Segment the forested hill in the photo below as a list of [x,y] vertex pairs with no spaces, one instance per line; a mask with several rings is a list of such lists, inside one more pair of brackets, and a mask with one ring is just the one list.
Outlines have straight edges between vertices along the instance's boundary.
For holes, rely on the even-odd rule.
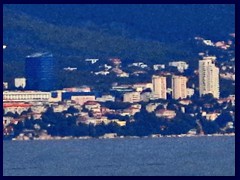
[[188,41],[195,36],[200,36],[220,40],[229,33],[234,31],[234,6],[228,5],[170,5],[65,5],[4,5],[3,12],[3,43],[7,45],[7,49],[4,50],[4,79],[7,80],[13,77],[23,75],[24,71],[24,60],[25,56],[34,52],[45,51],[51,51],[58,61],[58,65],[62,67],[72,65],[78,65],[78,63],[86,58],[101,58],[118,57],[124,60],[132,59],[157,63],[165,62],[174,59],[191,59],[195,55]]
[[58,26],[61,25],[84,27],[95,29],[100,29],[111,34],[114,34],[126,36],[133,38],[143,38],[163,41],[172,40],[184,40],[187,38],[198,35],[213,39],[220,39],[226,36],[226,32],[230,32],[234,31],[234,20],[235,14],[234,9],[234,5],[219,5],[215,4],[211,5],[207,4],[207,5],[198,4],[194,5],[185,5],[181,4],[173,5],[160,4],[148,5],[144,4],[112,5],[89,5],[85,4],[81,5],[48,5],[7,5],[3,7],[6,8],[11,9],[15,12],[23,12],[31,16]]

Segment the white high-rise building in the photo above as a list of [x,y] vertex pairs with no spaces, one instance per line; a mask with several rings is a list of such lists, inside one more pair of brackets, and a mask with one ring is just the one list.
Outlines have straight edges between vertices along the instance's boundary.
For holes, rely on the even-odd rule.
[[155,74],[152,78],[153,90],[153,97],[159,99],[167,99],[167,90],[166,81],[166,77],[162,76],[155,76]]
[[172,76],[172,98],[175,99],[179,99],[179,98],[183,99],[187,97],[187,77],[183,76]]
[[209,57],[204,57],[204,59],[199,61],[199,88],[200,96],[202,96],[209,93],[213,95],[213,97],[218,98],[219,98],[219,68],[215,66],[215,62],[214,64],[215,58]]

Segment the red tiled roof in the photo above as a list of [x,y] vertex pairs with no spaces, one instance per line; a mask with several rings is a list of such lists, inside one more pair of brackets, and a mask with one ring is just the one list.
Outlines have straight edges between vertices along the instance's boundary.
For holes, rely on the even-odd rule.
[[17,103],[3,103],[3,107],[5,108],[10,107],[31,107],[32,105],[31,104]]
[[84,104],[87,105],[93,105],[100,104],[98,102],[94,101],[88,101]]

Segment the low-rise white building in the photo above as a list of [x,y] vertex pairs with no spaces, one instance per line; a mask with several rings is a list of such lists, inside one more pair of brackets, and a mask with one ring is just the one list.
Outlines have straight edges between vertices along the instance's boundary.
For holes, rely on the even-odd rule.
[[90,110],[95,111],[99,111],[100,113],[101,109],[100,111],[101,106],[98,102],[94,101],[89,101],[85,103],[84,102],[84,107],[90,111]]
[[195,91],[194,90],[193,88],[187,88],[187,97],[189,97],[193,96]]
[[19,88],[20,87],[25,88],[26,84],[26,78],[15,78],[14,81],[15,87]]
[[207,120],[212,121],[216,120],[216,118],[221,114],[219,113],[213,113],[215,112],[211,113],[207,113],[204,111],[203,113],[202,111],[202,115],[204,118],[205,116]]
[[111,121],[106,118],[108,117],[103,116],[99,118],[93,117],[86,117],[86,120],[80,122],[87,124],[91,124],[96,125],[103,123],[107,124],[111,122]]
[[36,114],[41,113],[42,113],[46,111],[47,110],[47,106],[41,105],[35,105],[31,106],[31,109],[33,113],[38,113]]
[[126,121],[121,121],[117,119],[113,119],[115,120],[110,120],[110,122],[114,122],[118,124],[120,126],[126,126]]
[[110,70],[112,67],[112,66],[105,64],[104,63],[104,67],[106,71]]
[[229,95],[229,97],[225,98],[221,98],[217,100],[219,104],[221,104],[225,102],[230,103],[231,102],[234,107],[235,105],[235,95]]
[[188,69],[189,65],[184,61],[173,61],[175,62],[171,62],[170,61],[169,66],[177,67],[178,71],[180,72],[184,72],[184,70]]
[[118,74],[117,73],[117,77],[129,77],[129,73],[123,72]]
[[116,86],[112,86],[112,90],[116,91],[125,92],[129,92],[133,91],[133,90],[131,85],[114,85]]
[[140,94],[140,92],[127,92],[129,93],[125,93],[123,97],[123,102],[126,102],[133,103],[141,101]]
[[76,71],[78,69],[75,67],[67,67],[62,69],[66,70],[64,71]]
[[103,139],[108,138],[106,139],[111,138],[109,139],[113,138],[116,138],[117,137],[117,133],[108,133],[104,134],[101,138],[105,138]]
[[220,77],[223,79],[231,80],[235,81],[235,74],[233,73],[220,73]]
[[10,101],[20,101],[25,102],[42,101],[49,101],[51,94],[50,92],[33,91],[4,91],[3,94],[3,102]]
[[114,102],[115,101],[115,97],[111,95],[104,95],[101,97],[96,98],[96,101],[103,102],[110,101]]
[[208,46],[215,46],[213,42],[210,40],[203,40],[203,43]]
[[153,84],[151,83],[139,83],[135,84],[132,86],[134,90],[135,89],[137,91],[141,92],[142,91],[149,88],[150,89],[152,90],[153,88]]
[[165,64],[155,64],[154,66],[153,64],[153,68],[156,72],[158,70],[165,69]]
[[172,110],[160,109],[161,110],[157,110],[155,113],[157,117],[162,117],[170,119],[174,118],[176,116],[176,112]]
[[150,113],[154,111],[155,111],[155,109],[161,104],[159,103],[148,103],[150,104],[146,105],[146,110]]
[[4,129],[7,125],[9,125],[13,119],[13,117],[7,117],[9,116],[5,117],[7,116],[3,116],[3,125]]
[[96,72],[93,74],[98,75],[107,75],[111,72],[107,71],[98,71],[100,72]]
[[68,111],[66,110],[70,107],[65,104],[59,104],[61,105],[56,105],[52,106],[54,112],[59,112]]
[[183,105],[188,105],[192,103],[192,101],[187,99],[183,99],[185,100],[180,100],[179,103]]
[[98,59],[85,59],[85,62],[91,62],[89,63],[94,64],[98,61],[100,60]]
[[91,88],[88,86],[83,85],[85,86],[76,87],[64,88],[63,91],[70,92],[91,92]]
[[134,66],[142,68],[147,68],[148,66],[148,65],[142,62],[135,62],[137,63],[133,63],[128,66]]
[[82,105],[88,101],[95,101],[96,100],[95,95],[81,95],[77,96],[71,96],[71,100],[72,100],[77,104]]
[[8,89],[8,82],[3,82],[3,89]]

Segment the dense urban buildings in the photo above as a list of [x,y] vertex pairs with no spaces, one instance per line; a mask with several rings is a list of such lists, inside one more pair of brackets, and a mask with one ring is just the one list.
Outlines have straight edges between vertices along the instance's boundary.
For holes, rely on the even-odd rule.
[[216,58],[217,57],[211,56],[207,56],[209,57],[204,57],[202,61],[201,59],[199,62],[199,90],[200,96],[202,96],[209,93],[213,95],[213,97],[218,98],[219,98],[219,68],[215,66],[214,60],[215,62]]
[[53,56],[51,53],[36,53],[26,57],[25,65],[25,69],[27,84],[26,89],[31,90],[36,90],[47,91],[56,89],[55,84],[55,75],[54,70],[55,64]]
[[[182,136],[182,134],[189,135],[224,133],[231,133],[235,131],[235,96],[233,91],[225,91],[229,84],[230,89],[235,86],[235,65],[230,61],[223,63],[217,62],[220,69],[215,66],[216,57],[203,53],[199,53],[200,58],[196,62],[199,66],[192,68],[187,62],[175,60],[168,64],[155,64],[153,65],[139,61],[131,62],[123,64],[121,59],[111,57],[109,61],[100,59],[96,62],[90,63],[84,61],[87,71],[81,74],[87,75],[89,79],[83,82],[81,80],[73,85],[66,84],[61,88],[57,89],[54,84],[55,80],[54,76],[55,62],[52,54],[48,53],[37,53],[26,57],[26,77],[19,76],[14,78],[12,82],[9,81],[3,82],[3,104],[4,114],[3,116],[4,136],[19,139],[46,139],[61,136],[79,136],[104,137],[111,133],[116,133],[115,136],[147,136],[153,134],[157,136],[174,134]],[[78,65],[74,70],[68,66],[62,66],[63,72],[81,79],[80,72],[82,69]],[[221,87],[221,98],[219,87],[219,78],[228,83],[227,87],[222,82]],[[13,83],[8,88],[8,83]],[[124,76],[125,72],[129,76]],[[196,92],[200,91],[200,96]],[[210,93],[213,97],[207,95]]]

